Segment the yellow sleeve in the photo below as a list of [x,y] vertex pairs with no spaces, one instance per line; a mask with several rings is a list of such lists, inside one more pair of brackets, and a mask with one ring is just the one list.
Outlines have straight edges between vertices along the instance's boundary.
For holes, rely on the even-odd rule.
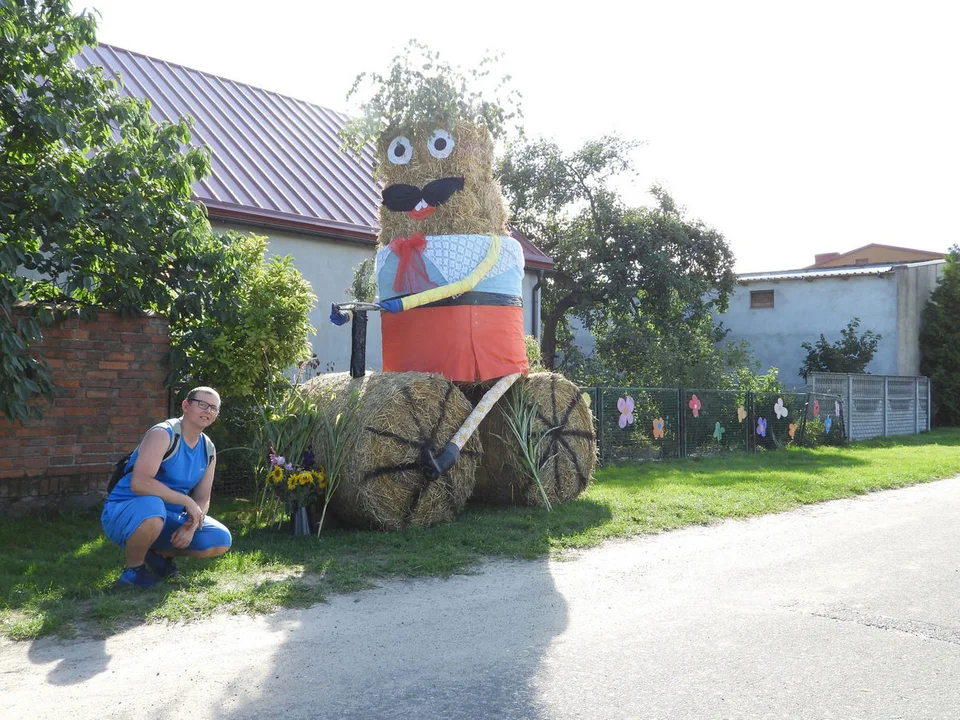
[[457,282],[432,289],[402,298],[403,310],[411,309],[467,292],[473,289],[488,272],[492,269],[499,257],[501,245],[501,238],[497,235],[492,235],[487,254],[477,267],[468,276]]

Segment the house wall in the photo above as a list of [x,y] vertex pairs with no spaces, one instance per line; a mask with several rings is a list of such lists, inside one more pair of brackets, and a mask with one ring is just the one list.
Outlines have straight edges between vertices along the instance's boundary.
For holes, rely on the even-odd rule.
[[[749,342],[756,358],[760,361],[763,371],[772,366],[779,369],[781,378],[787,388],[805,386],[798,372],[807,354],[800,343],[815,343],[822,333],[831,344],[841,338],[840,332],[854,316],[860,318],[860,332],[870,330],[883,336],[873,360],[867,368],[869,373],[896,375],[898,370],[898,293],[897,276],[891,273],[881,276],[854,276],[843,278],[815,278],[739,284],[732,298],[727,312],[714,317],[730,330],[727,341],[745,340]],[[774,308],[750,308],[750,292],[759,290],[774,290]]]
[[[268,254],[293,257],[296,268],[310,283],[318,300],[309,320],[317,331],[309,339],[320,361],[320,369],[335,372],[348,371],[350,366],[351,333],[348,327],[336,327],[329,320],[331,303],[350,300],[346,290],[352,283],[355,268],[365,259],[374,256],[376,250],[373,246],[267,229],[213,222],[214,229],[221,232],[228,229],[265,235],[268,240]],[[382,350],[379,313],[369,313],[368,318],[366,355],[366,367],[377,372],[382,369]],[[523,282],[524,322],[524,334],[534,334],[534,314],[533,289],[540,279],[534,271],[526,271]],[[536,335],[541,331],[538,323]]]
[[878,245],[869,245],[859,252],[853,253],[845,253],[816,265],[819,269],[831,267],[839,267],[852,266],[858,264],[879,264],[906,263],[923,262],[942,256],[941,255],[925,251]]
[[904,266],[896,268],[897,285],[898,327],[897,364],[898,374],[902,376],[916,376],[920,374],[920,359],[919,336],[922,313],[930,295],[936,287],[945,263],[941,261],[908,267]]
[[164,386],[169,345],[167,319],[160,317],[121,318],[112,313],[101,312],[97,321],[82,323],[74,318],[44,330],[42,341],[30,348],[35,357],[46,359],[58,390],[53,403],[45,409],[44,417],[11,424],[0,415],[0,516],[17,516],[47,507],[82,509],[101,504],[109,475],[118,459],[134,448],[147,428],[168,417],[168,391]]

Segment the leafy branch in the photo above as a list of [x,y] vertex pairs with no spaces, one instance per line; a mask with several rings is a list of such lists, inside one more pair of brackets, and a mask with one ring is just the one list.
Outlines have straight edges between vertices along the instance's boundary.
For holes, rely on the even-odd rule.
[[[522,385],[515,385],[504,401],[503,417],[520,450],[519,455],[518,469],[527,476],[536,484],[547,511],[551,511],[552,507],[541,479],[542,469],[554,456],[541,458],[541,447],[548,434],[558,428],[551,428],[539,433],[535,427],[539,406]],[[497,435],[505,444],[508,440]]]

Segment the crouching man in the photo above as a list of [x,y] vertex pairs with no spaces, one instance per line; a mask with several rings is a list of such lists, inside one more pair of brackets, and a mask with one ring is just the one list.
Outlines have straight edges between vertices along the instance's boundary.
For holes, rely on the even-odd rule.
[[157,424],[148,430],[124,467],[123,475],[108,494],[101,519],[107,537],[125,550],[126,564],[117,584],[121,586],[150,587],[164,580],[178,580],[182,578],[172,558],[182,556],[208,558],[220,556],[228,551],[232,543],[231,533],[223,524],[206,515],[210,501],[216,461],[215,447],[203,431],[216,420],[220,409],[220,395],[210,387],[199,387],[190,391],[181,405],[183,416]]

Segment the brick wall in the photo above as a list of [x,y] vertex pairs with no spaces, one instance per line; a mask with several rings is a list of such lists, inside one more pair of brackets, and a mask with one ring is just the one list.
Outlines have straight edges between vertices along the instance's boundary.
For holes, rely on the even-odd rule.
[[160,316],[125,318],[103,311],[95,322],[81,322],[74,318],[44,330],[44,339],[30,350],[48,361],[58,390],[52,405],[46,407],[43,418],[10,424],[0,414],[0,516],[19,516],[50,507],[80,510],[98,505],[106,488],[106,482],[117,460],[136,446],[147,427],[168,417],[168,392],[163,383],[167,372],[165,357],[169,350],[168,321]]

